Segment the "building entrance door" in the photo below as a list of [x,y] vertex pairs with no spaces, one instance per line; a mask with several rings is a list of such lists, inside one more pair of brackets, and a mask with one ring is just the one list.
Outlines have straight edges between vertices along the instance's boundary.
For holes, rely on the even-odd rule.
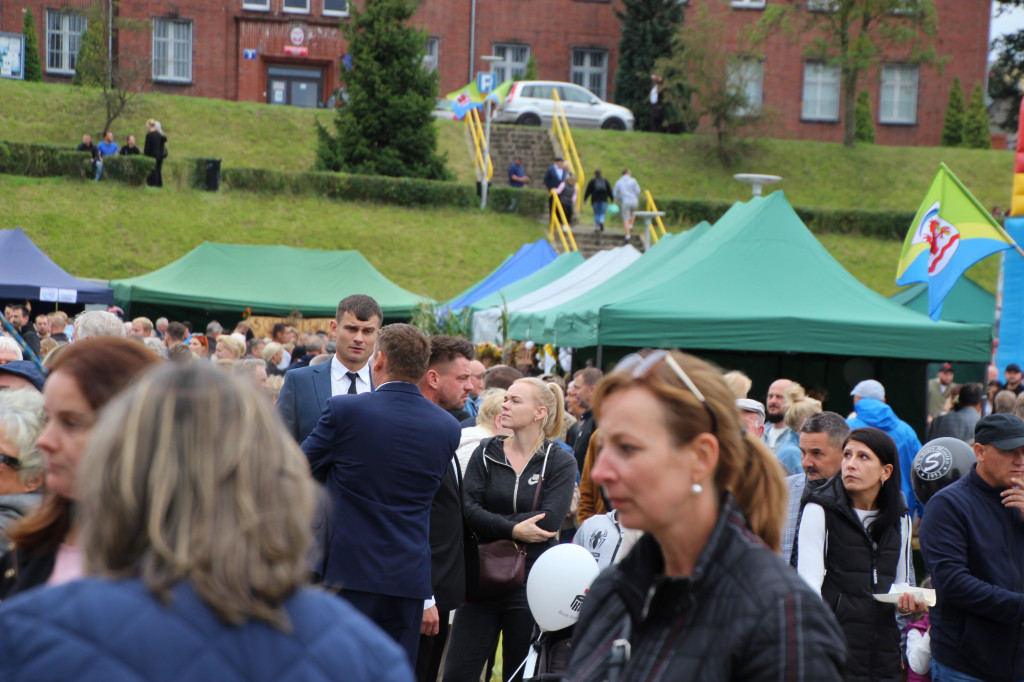
[[288,105],[312,108],[318,107],[322,101],[324,72],[322,68],[308,67],[298,67],[268,66],[267,75],[267,102],[276,105]]

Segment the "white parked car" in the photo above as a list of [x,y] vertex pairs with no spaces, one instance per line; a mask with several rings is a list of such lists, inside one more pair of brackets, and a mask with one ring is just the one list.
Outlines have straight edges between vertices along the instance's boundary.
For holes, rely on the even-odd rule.
[[570,126],[585,128],[599,128],[615,130],[634,130],[634,117],[631,111],[624,107],[603,101],[584,87],[572,83],[552,81],[518,81],[513,84],[511,90],[492,120],[498,123],[513,123],[521,125],[551,125],[554,109],[553,90],[557,90],[563,110]]

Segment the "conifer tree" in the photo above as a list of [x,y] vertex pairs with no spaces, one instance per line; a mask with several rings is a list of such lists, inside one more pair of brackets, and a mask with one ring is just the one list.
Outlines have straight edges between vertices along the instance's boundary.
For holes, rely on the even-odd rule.
[[39,43],[33,15],[30,8],[26,8],[23,17],[23,26],[22,31],[25,37],[25,49],[24,80],[32,82],[42,82],[42,74],[41,61],[39,53]]
[[869,97],[869,93],[863,89],[858,95],[855,108],[855,136],[857,142],[871,143],[875,143],[875,134]]
[[437,153],[437,134],[432,114],[437,94],[437,73],[423,67],[427,36],[425,32],[410,27],[408,23],[416,8],[414,0],[367,0],[363,11],[350,4],[352,17],[341,24],[352,62],[352,69],[341,74],[350,100],[336,112],[333,134],[317,122],[317,146],[316,169],[351,173],[443,179],[449,178],[444,156]]
[[958,77],[953,80],[950,91],[941,139],[941,146],[950,147],[957,147],[962,146],[964,137],[965,115],[966,103],[964,93]]
[[72,84],[78,86],[102,86],[104,81],[108,76],[108,69],[109,63],[104,37],[103,23],[96,21],[94,17],[90,17],[86,29],[81,36]]
[[964,130],[964,139],[963,146],[976,149],[991,149],[991,139],[989,129],[989,119],[984,102],[981,85],[976,85],[973,91],[968,108]]
[[630,109],[634,113],[636,130],[650,130],[651,114],[649,96],[652,86],[650,75],[654,73],[656,63],[659,59],[672,57],[677,45],[676,37],[682,25],[684,4],[676,0],[623,0],[624,11],[616,9],[616,14],[621,22],[621,38],[619,44],[619,65],[615,80],[615,102]]

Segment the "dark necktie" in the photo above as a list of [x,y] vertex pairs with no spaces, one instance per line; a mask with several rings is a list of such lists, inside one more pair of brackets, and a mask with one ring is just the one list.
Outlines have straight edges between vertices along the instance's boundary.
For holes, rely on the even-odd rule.
[[346,372],[346,376],[350,379],[350,386],[348,392],[348,394],[352,395],[357,394],[356,380],[359,376],[357,373],[349,371],[350,372]]

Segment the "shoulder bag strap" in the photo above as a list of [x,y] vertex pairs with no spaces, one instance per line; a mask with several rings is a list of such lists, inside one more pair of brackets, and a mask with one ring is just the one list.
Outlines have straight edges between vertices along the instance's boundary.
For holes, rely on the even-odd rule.
[[549,442],[545,455],[544,460],[535,491],[535,493],[531,509],[531,512],[536,511],[543,482],[549,455],[553,443]]

